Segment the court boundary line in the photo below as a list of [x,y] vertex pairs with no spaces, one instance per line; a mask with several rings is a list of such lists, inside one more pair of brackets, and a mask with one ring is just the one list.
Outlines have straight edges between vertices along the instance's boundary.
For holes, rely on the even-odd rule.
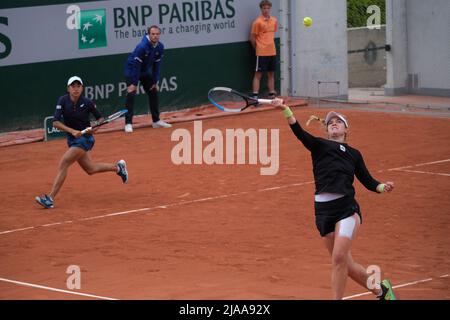
[[[34,226],[19,228],[10,230],[0,231],[0,236],[13,233],[30,230],[55,226],[71,224],[77,222],[89,221],[135,213],[153,211],[157,209],[166,209],[172,207],[207,201],[227,198],[244,195],[251,193],[279,190],[291,187],[301,186],[314,183],[314,181],[307,181],[309,182],[304,182],[285,185],[265,188],[252,191],[245,191],[229,194],[225,194],[197,199],[166,204],[160,205],[153,207],[136,209],[102,215],[90,217],[80,218],[80,219],[57,222]],[[400,167],[384,170],[378,170],[379,173],[387,171],[405,172],[409,172],[404,169],[406,169],[429,165],[450,162],[450,159],[445,159],[443,160],[433,161],[429,162]],[[417,172],[410,172],[412,173],[419,173]],[[435,175],[441,175],[440,173]],[[446,176],[448,174],[442,174]]]
[[423,171],[412,170],[404,169],[394,170],[392,171],[403,172],[411,173],[426,174],[430,175],[445,176],[450,176],[450,174],[442,173],[438,173]]
[[0,277],[0,281],[14,284],[29,287],[45,290],[62,293],[81,296],[93,298],[103,300],[119,300],[119,299],[102,296],[79,292],[60,289],[46,286],[34,284],[26,282],[19,281],[3,278]]
[[410,169],[429,165],[445,163],[450,161],[450,159],[444,159],[446,160],[442,160],[429,162],[406,166],[396,168],[388,169],[387,171],[407,172],[408,173],[427,174],[431,175],[444,176],[450,176],[450,174],[444,173],[440,173],[425,171],[414,170],[410,170]]
[[[85,293],[60,289],[41,285],[33,284],[31,283],[14,280],[3,278],[0,277],[0,281],[17,285],[23,286],[56,292],[61,293],[81,296],[103,300],[120,300],[120,299],[102,296]],[[410,282],[393,286],[392,288],[395,289],[406,287],[433,281],[439,278],[441,279],[449,277],[449,274],[445,274],[440,276],[436,278],[429,278]],[[365,292],[344,297],[343,300],[349,300],[354,298],[373,294],[371,291]]]
[[[446,278],[450,276],[447,274],[444,275],[442,275],[436,278],[429,278],[421,280],[414,281],[406,283],[393,286],[391,287],[394,289],[396,289],[414,285],[424,283],[433,281],[439,278]],[[343,300],[349,300],[354,298],[363,296],[368,295],[372,295],[373,293],[369,291],[366,292],[357,294],[356,294],[349,296],[343,298]]]
[[245,195],[250,193],[254,193],[270,191],[283,189],[292,187],[308,185],[314,183],[314,181],[309,181],[307,182],[296,183],[285,185],[265,188],[252,191],[244,191],[236,193],[217,195],[219,196],[213,196],[197,199],[177,202],[173,203],[158,205],[154,207],[143,208],[119,212],[96,216],[77,219],[34,226],[2,231],[0,232],[0,236],[2,235],[14,233],[22,231],[37,229],[70,224],[77,222],[89,221],[112,217],[125,215],[135,213],[146,212],[153,211],[157,209],[165,209],[178,206],[202,202],[220,199],[230,198],[231,197]]
[[444,159],[446,160],[433,161],[431,162],[421,163],[413,165],[406,166],[389,169],[386,171],[393,171],[407,169],[423,166],[437,164],[448,162],[450,162],[450,159]]

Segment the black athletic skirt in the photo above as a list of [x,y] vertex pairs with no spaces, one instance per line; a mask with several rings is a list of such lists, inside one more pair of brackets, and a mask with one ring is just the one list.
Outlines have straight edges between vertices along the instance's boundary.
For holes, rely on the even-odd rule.
[[315,216],[316,226],[320,233],[322,237],[330,233],[335,231],[335,226],[337,222],[353,215],[356,213],[360,216],[361,224],[362,222],[362,217],[359,205],[353,197],[346,196],[332,201],[326,202],[315,202]]

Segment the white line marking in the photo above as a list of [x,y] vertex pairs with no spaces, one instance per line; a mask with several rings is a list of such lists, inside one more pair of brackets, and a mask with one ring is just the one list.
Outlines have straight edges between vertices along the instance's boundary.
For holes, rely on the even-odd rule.
[[448,162],[450,161],[450,159],[447,159],[443,160],[435,161],[431,162],[423,163],[407,166],[390,169],[387,170],[389,171],[393,171],[398,170],[407,169],[415,167],[423,166],[428,165],[438,164]]
[[442,173],[438,173],[422,171],[412,170],[402,169],[398,169],[393,171],[405,172],[412,173],[426,174],[442,176],[450,176],[450,174]]
[[[421,280],[420,280],[407,283],[398,285],[391,287],[394,289],[405,287],[427,282],[433,281],[433,278],[429,278]],[[371,292],[365,292],[363,293],[357,294],[349,296],[343,298],[343,300],[346,300],[362,296],[374,294]],[[438,278],[444,278],[449,276],[448,274],[446,275],[441,276]]]
[[113,213],[105,215],[91,217],[83,218],[76,220],[77,221],[89,221],[97,219],[105,218],[110,217],[124,215],[131,213],[135,213],[144,211],[148,211],[152,209],[150,208],[143,208],[139,209],[131,210],[121,212]]
[[[21,231],[40,228],[63,225],[76,222],[90,221],[105,218],[149,211],[153,211],[157,209],[162,209],[201,202],[210,201],[232,197],[245,195],[250,193],[250,191],[244,191],[236,193],[227,194],[186,201],[182,201],[174,203],[168,204],[160,205],[150,208],[144,208],[120,212],[97,216],[82,218],[72,221],[68,221],[58,222],[42,225],[11,230],[5,231],[0,232],[0,235],[8,234]],[[292,184],[270,188],[267,188],[254,191],[252,192],[263,192],[271,190],[288,188],[310,184],[314,184],[314,181],[305,182]]]
[[43,227],[49,227],[58,225],[72,223],[72,221],[67,221],[63,222],[60,222],[52,223],[44,225],[41,226]]
[[427,278],[429,279],[420,280],[404,284],[393,286],[393,289],[395,289],[399,288],[413,285],[421,283],[433,281],[433,279],[431,278]]
[[[88,221],[111,217],[124,215],[132,213],[137,213],[147,211],[152,211],[156,209],[163,209],[171,207],[178,206],[200,202],[220,199],[227,198],[244,195],[250,193],[250,191],[244,191],[238,193],[228,194],[205,198],[187,201],[181,201],[181,202],[164,205],[157,206],[152,208],[144,208],[114,213],[98,216],[83,218],[74,221],[70,221],[58,222],[44,225],[36,226],[4,231],[0,232],[0,235],[8,234],[23,231],[34,229],[42,227],[48,227],[67,224],[82,221]],[[402,171],[409,172],[405,169],[422,166],[442,163],[449,162],[450,159],[446,159],[444,160],[434,161],[407,166],[390,169],[387,169],[387,171]],[[254,191],[255,192],[261,192],[278,190],[291,187],[301,186],[314,183],[314,180],[309,182],[297,183],[288,185],[272,187],[267,188]],[[448,174],[421,172],[418,171],[414,173],[423,173],[448,176]],[[383,170],[377,171],[382,172]]]
[[[303,186],[309,184],[313,184],[315,181],[305,182],[292,184],[281,186],[270,187],[254,191],[246,191],[235,193],[203,198],[194,200],[187,201],[183,201],[171,204],[161,205],[151,208],[144,208],[120,212],[97,216],[78,219],[79,220],[69,221],[57,222],[44,225],[36,226],[4,231],[0,231],[0,235],[8,234],[23,231],[44,227],[48,227],[67,224],[82,221],[88,221],[111,217],[125,215],[132,213],[137,213],[147,211],[152,211],[156,209],[161,209],[195,203],[227,198],[249,194],[251,192],[262,192],[278,190],[292,187]],[[442,163],[449,162],[450,159],[441,160],[396,168],[391,169],[387,169],[387,171],[402,171],[408,172],[404,169],[422,166]],[[447,174],[434,174],[437,175],[443,175],[447,176]],[[424,172],[417,172],[420,173],[426,173]],[[432,172],[427,174],[433,174]]]
[[374,294],[371,292],[365,292],[363,293],[357,294],[350,296],[345,297],[341,300],[348,300],[354,298],[363,296],[368,295]]
[[106,300],[118,300],[118,299],[107,297],[100,296],[89,294],[78,292],[64,290],[50,287],[33,284],[29,283],[12,280],[3,278],[0,278],[0,281],[11,283],[19,285],[31,287],[46,290],[58,292],[67,294],[83,296],[97,299]]
[[0,232],[0,235],[11,233],[22,231],[33,229],[36,227],[25,227],[27,228],[23,228],[11,230]]

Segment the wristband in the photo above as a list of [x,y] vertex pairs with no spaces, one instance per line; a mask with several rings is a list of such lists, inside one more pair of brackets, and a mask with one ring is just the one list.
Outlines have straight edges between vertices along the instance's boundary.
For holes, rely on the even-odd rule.
[[293,113],[289,107],[286,107],[283,111],[284,116],[287,118],[289,118],[293,116]]
[[380,189],[380,193],[384,193],[385,191],[385,184],[380,184],[379,191]]

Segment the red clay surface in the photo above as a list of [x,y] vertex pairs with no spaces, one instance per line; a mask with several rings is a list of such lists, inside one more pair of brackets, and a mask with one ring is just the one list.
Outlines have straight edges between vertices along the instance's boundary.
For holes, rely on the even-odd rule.
[[[294,136],[279,110],[272,110],[238,116],[203,120],[203,129],[216,128],[222,131],[235,128],[280,129],[280,170],[276,176],[260,176],[261,165],[173,165],[170,152],[177,143],[171,141],[172,131],[183,127],[193,133],[193,122],[175,123],[172,129],[140,128],[130,135],[119,131],[97,135],[92,157],[95,161],[114,162],[122,158],[128,162],[130,184],[124,185],[114,173],[87,176],[77,165],[73,166],[52,210],[41,209],[33,197],[50,191],[60,157],[66,151],[66,141],[60,140],[0,148],[0,166],[2,205],[0,209],[0,278],[8,279],[66,290],[67,266],[78,265],[81,269],[81,289],[73,291],[120,299],[331,299],[330,258],[314,225],[312,170],[309,154]],[[450,236],[450,122],[448,118],[420,117],[416,115],[346,110],[351,126],[349,144],[361,150],[372,174],[381,181],[392,180],[397,186],[393,193],[380,195],[367,191],[356,181],[357,198],[362,208],[363,223],[352,250],[355,260],[365,266],[377,264],[394,285],[408,284],[418,280],[428,281],[398,288],[396,292],[401,299],[450,299]],[[8,283],[0,280],[0,299],[84,299],[78,296]],[[329,109],[302,108],[293,110],[303,125],[311,114],[324,115]],[[367,291],[349,280],[346,290],[346,297]],[[323,134],[318,124],[307,129],[315,135]],[[414,166],[403,170],[388,170],[407,166]],[[424,171],[429,173],[413,173],[404,170]],[[369,295],[360,299],[375,299]]]

